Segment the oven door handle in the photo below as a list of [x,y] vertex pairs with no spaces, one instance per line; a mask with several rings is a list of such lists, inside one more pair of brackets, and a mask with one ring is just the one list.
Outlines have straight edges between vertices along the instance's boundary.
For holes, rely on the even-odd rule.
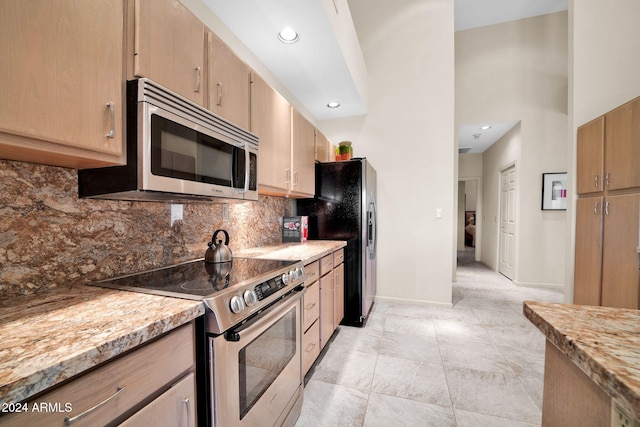
[[287,294],[286,294],[261,311],[259,311],[256,315],[237,327],[230,329],[224,333],[224,336],[227,341],[238,342],[241,340],[241,332],[251,327],[273,313],[277,313],[281,310],[287,311],[290,307],[283,308],[283,305],[287,302],[294,299],[301,298],[306,290],[305,286],[300,286]]

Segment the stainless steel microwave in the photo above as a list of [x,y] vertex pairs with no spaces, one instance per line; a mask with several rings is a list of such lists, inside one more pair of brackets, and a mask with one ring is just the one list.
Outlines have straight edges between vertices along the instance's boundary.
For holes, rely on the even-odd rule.
[[174,201],[180,202],[199,201],[216,201],[220,199],[258,200],[258,137],[148,79],[141,78],[127,82],[127,165],[82,170],[78,170],[79,196],[97,198],[123,200]]

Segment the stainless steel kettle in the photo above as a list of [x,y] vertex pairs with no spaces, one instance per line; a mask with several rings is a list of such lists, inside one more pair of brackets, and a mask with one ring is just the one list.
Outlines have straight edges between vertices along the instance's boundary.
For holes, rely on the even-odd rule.
[[[208,243],[208,248],[205,254],[205,262],[214,263],[218,263],[231,262],[233,257],[231,249],[228,247],[229,241],[229,235],[227,231],[222,229],[219,229],[214,232],[212,236],[211,242]],[[225,234],[225,241],[219,240],[216,243],[216,235],[221,232]]]

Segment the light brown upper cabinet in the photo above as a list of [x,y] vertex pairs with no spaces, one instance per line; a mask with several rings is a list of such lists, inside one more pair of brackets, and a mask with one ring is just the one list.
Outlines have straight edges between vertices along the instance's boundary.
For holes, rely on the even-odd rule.
[[315,127],[297,111],[291,107],[292,139],[292,159],[291,163],[292,177],[290,185],[290,190],[293,195],[298,195],[304,197],[312,197],[315,192]]
[[640,187],[640,98],[636,98],[605,115],[605,186],[610,190]]
[[91,2],[36,0],[2,0],[0,4],[0,99],[0,158],[77,168],[83,168],[125,163],[123,146],[124,90],[124,0],[96,0]]
[[207,31],[208,43],[208,109],[231,122],[245,129],[249,129],[250,103],[250,68],[233,53],[230,48],[211,31]]
[[595,192],[599,192],[603,190],[603,161],[604,139],[604,116],[602,116],[578,128],[577,135],[577,194],[583,194]]
[[177,0],[135,0],[134,71],[135,76],[148,78],[198,104],[205,106],[204,87],[206,76],[204,64],[205,51],[204,46],[205,41],[204,24]]
[[259,137],[259,158],[258,171],[259,193],[264,194],[282,195],[288,192],[292,176],[291,169],[291,116],[289,103],[256,73],[251,72],[251,98],[250,131]]
[[316,133],[315,160],[321,162],[326,162],[333,161],[330,158],[330,150],[331,144],[324,134],[316,129]]

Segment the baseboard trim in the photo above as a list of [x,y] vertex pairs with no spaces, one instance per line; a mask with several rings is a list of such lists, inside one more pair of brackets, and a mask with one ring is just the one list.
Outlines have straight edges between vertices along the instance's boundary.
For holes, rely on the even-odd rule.
[[394,303],[399,304],[429,306],[434,306],[448,308],[452,308],[454,304],[425,300],[417,300],[411,299],[390,297],[376,296],[373,301],[377,302]]
[[515,281],[515,280],[511,282],[513,283],[517,286],[521,287],[536,288],[548,289],[559,290],[564,290],[564,284],[543,283],[529,282],[523,282]]

